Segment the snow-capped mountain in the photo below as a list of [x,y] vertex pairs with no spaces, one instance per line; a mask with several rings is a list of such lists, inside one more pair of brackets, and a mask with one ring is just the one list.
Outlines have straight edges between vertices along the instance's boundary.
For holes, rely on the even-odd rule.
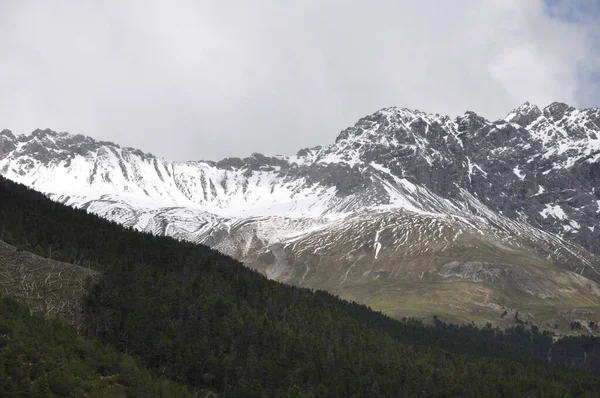
[[14,136],[8,129],[0,133],[0,174],[39,190],[62,203],[83,207],[106,218],[146,231],[204,243],[242,260],[272,278],[304,286],[326,289],[393,314],[429,314],[432,308],[451,317],[493,319],[498,313],[517,308],[533,317],[549,307],[559,312],[600,314],[600,148],[600,109],[579,110],[557,102],[543,109],[526,102],[502,120],[491,122],[470,111],[456,118],[395,107],[383,109],[358,121],[354,126],[342,131],[332,145],[301,150],[294,156],[267,156],[256,154],[244,159],[230,158],[217,162],[174,162],[132,149],[82,136],[37,129],[29,136]]

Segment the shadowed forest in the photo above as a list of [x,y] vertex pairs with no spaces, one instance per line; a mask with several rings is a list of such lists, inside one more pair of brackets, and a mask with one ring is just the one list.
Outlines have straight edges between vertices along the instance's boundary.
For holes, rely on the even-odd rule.
[[[396,320],[357,304],[342,300],[328,293],[285,285],[273,281],[209,247],[141,233],[51,201],[39,193],[0,177],[0,239],[24,251],[97,271],[97,281],[89,283],[82,305],[82,324],[79,336],[69,325],[31,315],[23,305],[3,297],[0,318],[0,381],[4,396],[139,396],[142,387],[148,396],[159,396],[170,389],[177,397],[208,391],[227,397],[417,397],[424,396],[471,397],[488,396],[591,397],[600,395],[600,340],[589,335],[556,338],[553,333],[522,324],[502,331],[494,326],[454,325],[435,320],[431,326],[412,319]],[[112,395],[94,395],[97,385],[121,390]],[[37,353],[33,348],[39,343],[44,348]],[[581,325],[572,326],[585,332]]]

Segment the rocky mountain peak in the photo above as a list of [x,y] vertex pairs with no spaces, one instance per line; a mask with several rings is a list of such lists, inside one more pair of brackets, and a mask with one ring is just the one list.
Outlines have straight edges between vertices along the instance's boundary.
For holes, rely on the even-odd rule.
[[553,121],[558,121],[564,118],[566,115],[571,113],[577,109],[573,107],[561,102],[553,102],[553,103],[544,108],[543,112],[545,117]]
[[5,129],[0,132],[0,159],[4,155],[13,151],[16,147],[15,141],[16,139],[13,133],[9,129]]
[[542,115],[541,109],[537,106],[527,101],[523,104],[511,112],[505,119],[505,120],[509,122],[518,124],[523,127],[526,127],[530,125]]
[[31,136],[38,138],[44,138],[48,136],[57,136],[57,133],[54,131],[48,128],[44,129],[40,129],[38,128],[31,133]]
[[475,131],[480,129],[486,125],[490,122],[488,120],[472,111],[466,111],[465,114],[456,118],[456,122],[458,127],[459,132],[471,131]]
[[15,138],[15,137],[11,130],[7,129],[4,129],[0,131],[0,136],[6,137],[11,139],[14,140]]
[[314,156],[322,149],[322,146],[315,146],[317,147],[309,148],[304,148],[298,151],[296,154],[297,157],[302,157],[302,158]]

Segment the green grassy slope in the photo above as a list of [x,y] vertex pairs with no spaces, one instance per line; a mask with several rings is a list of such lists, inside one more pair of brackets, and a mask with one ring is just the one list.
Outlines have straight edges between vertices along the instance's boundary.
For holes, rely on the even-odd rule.
[[381,211],[376,213],[348,219],[334,227],[317,230],[282,247],[276,259],[263,253],[248,259],[252,267],[268,273],[276,267],[280,279],[287,283],[326,290],[347,299],[366,304],[395,318],[410,316],[430,318],[437,315],[449,321],[506,326],[518,324],[515,318],[518,311],[520,320],[545,328],[557,326],[561,333],[567,332],[574,320],[583,324],[600,321],[600,286],[598,282],[573,271],[574,264],[584,264],[588,257],[579,258],[575,249],[559,261],[554,257],[553,246],[539,237],[528,242],[524,237],[499,238],[493,230],[481,233],[456,221],[441,220],[434,216],[407,214],[401,211]]

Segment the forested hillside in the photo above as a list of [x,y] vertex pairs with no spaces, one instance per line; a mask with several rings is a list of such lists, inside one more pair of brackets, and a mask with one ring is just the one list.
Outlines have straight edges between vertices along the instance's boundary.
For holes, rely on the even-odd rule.
[[520,326],[507,330],[448,325],[438,322],[432,328],[413,321],[398,322],[359,305],[340,300],[329,294],[280,284],[207,247],[141,233],[121,227],[80,210],[75,210],[50,201],[40,194],[0,177],[0,239],[26,250],[100,271],[104,274],[88,296],[86,307],[88,334],[124,352],[137,357],[160,374],[195,388],[208,388],[226,396],[287,396],[292,389],[298,395],[335,397],[360,396],[520,396],[597,396],[600,392],[600,380],[588,374],[567,371],[568,367],[596,372],[598,339],[583,337],[564,339],[553,345],[550,333]]
[[51,397],[131,397],[135,396],[170,397],[188,397],[199,396],[186,388],[164,378],[159,378],[146,371],[139,360],[104,347],[97,341],[83,339],[70,328],[55,320],[49,322],[38,316],[32,316],[27,306],[10,298],[2,297],[0,301],[0,396],[13,398],[26,397],[44,398]]

